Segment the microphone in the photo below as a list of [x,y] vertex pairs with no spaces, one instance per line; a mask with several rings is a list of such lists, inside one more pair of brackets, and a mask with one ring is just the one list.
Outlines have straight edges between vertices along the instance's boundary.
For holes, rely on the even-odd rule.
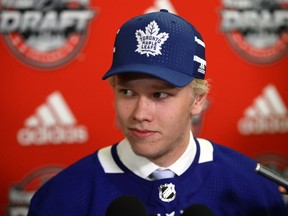
[[111,202],[106,211],[106,216],[147,216],[146,209],[143,203],[136,197],[128,195],[124,195],[117,198],[113,201]]
[[256,173],[257,173],[271,180],[279,185],[285,187],[288,191],[288,179],[271,169],[259,163],[258,162],[255,169]]
[[206,206],[202,204],[193,204],[195,205],[190,205],[189,207],[185,209],[182,215],[183,216],[215,216],[215,214]]

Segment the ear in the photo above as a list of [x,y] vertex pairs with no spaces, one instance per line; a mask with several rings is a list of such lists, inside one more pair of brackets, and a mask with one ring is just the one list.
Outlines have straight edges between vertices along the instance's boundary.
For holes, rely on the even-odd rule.
[[192,116],[200,114],[202,112],[203,108],[204,105],[207,97],[207,94],[204,94],[196,96],[194,100],[192,105],[191,114]]

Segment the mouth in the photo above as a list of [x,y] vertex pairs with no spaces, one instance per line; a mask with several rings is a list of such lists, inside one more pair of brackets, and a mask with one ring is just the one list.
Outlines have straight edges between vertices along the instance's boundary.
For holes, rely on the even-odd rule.
[[155,131],[139,129],[135,128],[130,128],[130,130],[133,136],[138,137],[136,138],[143,139],[149,137],[155,134],[156,133]]

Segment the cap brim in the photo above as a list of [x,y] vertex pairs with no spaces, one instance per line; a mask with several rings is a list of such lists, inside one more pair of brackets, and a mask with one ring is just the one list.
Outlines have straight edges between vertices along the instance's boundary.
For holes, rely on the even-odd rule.
[[130,65],[125,65],[116,67],[112,67],[102,78],[102,80],[104,80],[110,77],[118,74],[129,73],[133,72],[134,73],[141,73],[153,76],[165,81],[176,87],[183,87],[189,84],[193,79],[191,76],[174,70],[157,66],[141,64],[128,64]]

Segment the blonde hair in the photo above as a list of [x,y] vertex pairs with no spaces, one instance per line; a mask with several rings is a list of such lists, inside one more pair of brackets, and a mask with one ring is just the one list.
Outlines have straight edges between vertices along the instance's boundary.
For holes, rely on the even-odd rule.
[[195,96],[201,95],[208,94],[210,90],[210,85],[208,81],[208,80],[201,79],[195,78],[194,78],[190,84],[194,93],[194,97]]

